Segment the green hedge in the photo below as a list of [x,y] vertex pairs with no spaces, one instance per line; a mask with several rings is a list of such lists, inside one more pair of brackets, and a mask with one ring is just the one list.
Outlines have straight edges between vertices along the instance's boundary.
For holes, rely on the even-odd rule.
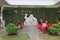
[[[27,12],[28,16],[31,14],[32,14],[37,18],[38,22],[40,18],[44,18],[42,19],[47,20],[51,22],[52,23],[56,23],[57,21],[58,8],[30,8],[18,7],[17,8],[11,7],[4,7],[3,12],[3,19],[5,19],[6,23],[7,24],[11,22],[12,21],[14,23],[18,22],[16,21],[24,22],[24,17]],[[17,10],[17,13],[14,11]]]

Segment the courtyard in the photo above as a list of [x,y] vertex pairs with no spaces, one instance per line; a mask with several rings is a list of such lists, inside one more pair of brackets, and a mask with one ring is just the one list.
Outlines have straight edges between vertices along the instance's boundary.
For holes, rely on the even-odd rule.
[[[9,36],[9,35],[7,35],[7,32],[3,30],[0,30],[0,40],[60,40],[60,36],[59,35],[50,35],[46,33],[45,35],[43,32],[40,31],[38,33],[40,34],[38,35],[39,39],[36,39],[37,37],[36,34],[37,34],[37,32],[36,33],[34,32],[34,34],[30,32],[27,32],[26,28],[27,29],[27,27],[24,28],[21,32],[19,31],[18,35],[11,35]],[[29,31],[34,31],[34,30],[37,31],[37,30],[34,29]],[[31,33],[31,34],[28,33]],[[31,35],[32,34],[32,35]],[[31,39],[32,38],[32,39]]]
[[7,31],[1,31],[0,29],[0,40],[26,40],[30,39],[28,35],[29,34],[23,33],[18,33],[18,35],[14,35],[10,36],[12,35],[8,36],[6,32]]
[[[28,7],[26,8],[26,7],[3,7],[3,10],[2,10],[3,12],[2,13],[3,20],[2,20],[4,25],[2,26],[7,27],[7,26],[9,23],[12,23],[16,25],[17,22],[19,23],[19,22],[22,22],[24,24],[24,27],[22,29],[18,31],[18,34],[17,35],[8,35],[8,32],[6,31],[6,29],[2,30],[2,29],[0,29],[0,33],[1,35],[0,35],[0,40],[60,40],[60,35],[58,36],[58,35],[51,35],[47,33],[45,34],[42,32],[37,28],[37,24],[36,23],[39,23],[40,18],[43,18],[43,20],[46,20],[52,23],[51,24],[54,24],[54,23],[57,24],[58,23],[58,14],[57,13],[58,13],[58,7],[52,7],[52,8],[49,7],[49,8],[45,8],[45,7],[43,7],[41,8],[40,6],[39,8],[33,8],[33,7],[29,8]],[[12,29],[12,31],[14,32],[13,30],[15,29]],[[56,30],[53,30],[53,32]],[[31,17],[31,15],[33,16]],[[29,18],[27,19],[27,18]],[[33,20],[33,19],[35,19]],[[9,30],[9,28],[8,29]],[[25,19],[24,19],[25,18]],[[27,20],[27,21],[26,20]],[[25,22],[26,21],[26,22]],[[12,27],[11,27],[12,28]],[[59,32],[60,32],[60,31]]]

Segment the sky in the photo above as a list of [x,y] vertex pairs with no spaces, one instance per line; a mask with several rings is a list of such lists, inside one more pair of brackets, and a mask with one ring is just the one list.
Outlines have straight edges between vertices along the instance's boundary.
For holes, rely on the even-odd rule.
[[13,5],[53,5],[60,1],[60,0],[5,0],[8,4]]

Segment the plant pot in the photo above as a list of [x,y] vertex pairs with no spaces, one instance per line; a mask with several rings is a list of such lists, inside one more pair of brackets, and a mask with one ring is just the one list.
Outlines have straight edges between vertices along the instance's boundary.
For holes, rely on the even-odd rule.
[[7,34],[10,35],[17,35],[17,33],[10,33],[12,34]]

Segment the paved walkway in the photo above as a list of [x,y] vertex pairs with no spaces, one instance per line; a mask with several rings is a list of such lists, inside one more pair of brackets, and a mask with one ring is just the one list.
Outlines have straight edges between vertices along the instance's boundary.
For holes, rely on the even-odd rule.
[[28,26],[25,25],[23,30],[21,30],[21,32],[26,33],[28,33],[29,37],[30,35],[30,40],[39,40],[39,30],[38,30],[36,25],[26,25]]

